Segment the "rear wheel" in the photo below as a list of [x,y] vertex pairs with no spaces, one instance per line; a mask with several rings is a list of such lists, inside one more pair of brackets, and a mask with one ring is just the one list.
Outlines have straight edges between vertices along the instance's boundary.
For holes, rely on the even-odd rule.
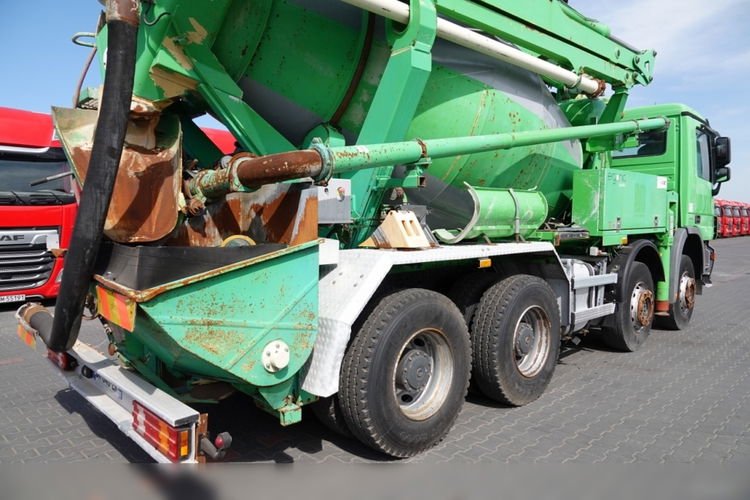
[[543,394],[551,379],[558,359],[560,346],[560,317],[555,294],[547,283],[538,277],[527,275],[515,275],[503,280],[489,288],[483,296],[476,312],[472,327],[473,335],[473,378],[481,391],[488,397],[512,406],[520,406],[533,401]]
[[649,336],[654,315],[655,297],[653,279],[647,266],[640,262],[633,262],[628,273],[624,278],[626,284],[624,296],[617,302],[616,307],[612,320],[615,324],[602,328],[603,339],[608,346],[619,350],[632,352],[637,350]]
[[320,422],[329,429],[343,436],[353,437],[347,426],[340,408],[340,404],[338,400],[338,394],[334,395],[320,399],[314,403],[310,404],[309,407]]
[[472,321],[477,308],[484,292],[493,284],[500,280],[500,276],[496,272],[475,272],[464,276],[455,282],[447,294],[450,299],[454,302],[461,312],[466,322],[467,326],[471,329]]
[[694,267],[691,259],[686,255],[682,255],[680,263],[677,300],[669,306],[669,317],[655,317],[658,326],[673,330],[680,330],[687,327],[691,319],[695,303],[696,287],[696,283]]
[[413,456],[433,446],[443,439],[453,425],[463,404],[468,384],[470,365],[470,346],[467,328],[456,306],[443,295],[425,289],[407,289],[384,297],[373,310],[355,336],[344,358],[341,374],[339,400],[344,418],[351,433],[365,444],[379,451],[397,457]]

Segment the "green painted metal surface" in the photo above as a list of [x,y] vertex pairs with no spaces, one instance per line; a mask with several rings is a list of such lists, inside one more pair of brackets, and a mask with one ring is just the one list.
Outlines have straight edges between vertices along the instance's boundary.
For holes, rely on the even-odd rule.
[[[234,384],[267,387],[287,381],[296,374],[310,355],[317,331],[318,287],[318,242],[314,241],[161,286],[157,289],[142,290],[143,299],[139,301],[133,337],[171,370],[223,380]],[[289,346],[290,361],[287,367],[274,373],[267,371],[262,362],[263,349],[269,343],[280,339]]]
[[667,210],[667,179],[663,177],[611,168],[598,170],[580,170],[574,175],[572,221],[589,230],[591,236],[601,236],[605,245],[621,244],[623,237],[634,234],[660,233],[665,231],[669,222]]
[[527,237],[536,231],[547,218],[548,206],[544,195],[538,191],[529,191],[499,188],[480,188],[466,185],[474,202],[474,214],[468,225],[464,228],[451,231],[443,229],[436,231],[436,236],[442,241],[448,243],[456,243],[464,239],[473,239],[482,236],[492,239],[504,238],[512,236]]

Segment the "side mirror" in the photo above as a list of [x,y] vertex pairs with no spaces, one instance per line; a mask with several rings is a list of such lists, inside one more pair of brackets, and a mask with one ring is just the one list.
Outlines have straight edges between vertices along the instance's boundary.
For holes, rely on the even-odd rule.
[[730,168],[726,167],[721,167],[714,170],[715,177],[714,181],[714,185],[712,189],[712,196],[716,196],[719,194],[721,183],[729,181],[731,177],[731,172]]
[[715,170],[715,177],[714,182],[721,183],[729,181],[731,177],[731,171],[729,167],[720,167]]
[[717,137],[714,144],[716,165],[716,178],[720,177],[719,170],[731,162],[731,143],[729,137]]

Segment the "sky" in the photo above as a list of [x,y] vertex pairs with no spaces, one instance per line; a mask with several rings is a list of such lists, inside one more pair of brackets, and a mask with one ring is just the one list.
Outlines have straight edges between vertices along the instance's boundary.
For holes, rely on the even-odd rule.
[[[669,102],[680,102],[689,105],[709,119],[713,128],[732,139],[732,180],[722,187],[719,197],[750,202],[750,107],[748,100],[750,87],[750,0],[741,0],[569,0],[570,4],[586,16],[594,18],[610,26],[614,35],[636,47],[657,50],[654,81],[647,87],[633,87],[628,106],[636,106]],[[76,83],[90,49],[74,45],[69,39],[75,32],[94,31],[101,6],[96,0],[79,0],[64,2],[57,0],[38,0],[31,2],[0,0],[0,53],[4,70],[0,80],[0,105],[49,113],[50,106],[70,106]],[[97,85],[100,81],[97,68],[93,66],[86,85]],[[204,121],[202,125],[212,125],[211,121]]]

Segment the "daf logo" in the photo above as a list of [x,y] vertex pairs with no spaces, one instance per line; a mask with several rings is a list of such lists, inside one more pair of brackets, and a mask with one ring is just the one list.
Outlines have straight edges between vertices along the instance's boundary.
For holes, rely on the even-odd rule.
[[24,239],[24,235],[15,234],[13,235],[9,235],[5,234],[7,235],[0,235],[0,241],[17,241],[22,240]]

